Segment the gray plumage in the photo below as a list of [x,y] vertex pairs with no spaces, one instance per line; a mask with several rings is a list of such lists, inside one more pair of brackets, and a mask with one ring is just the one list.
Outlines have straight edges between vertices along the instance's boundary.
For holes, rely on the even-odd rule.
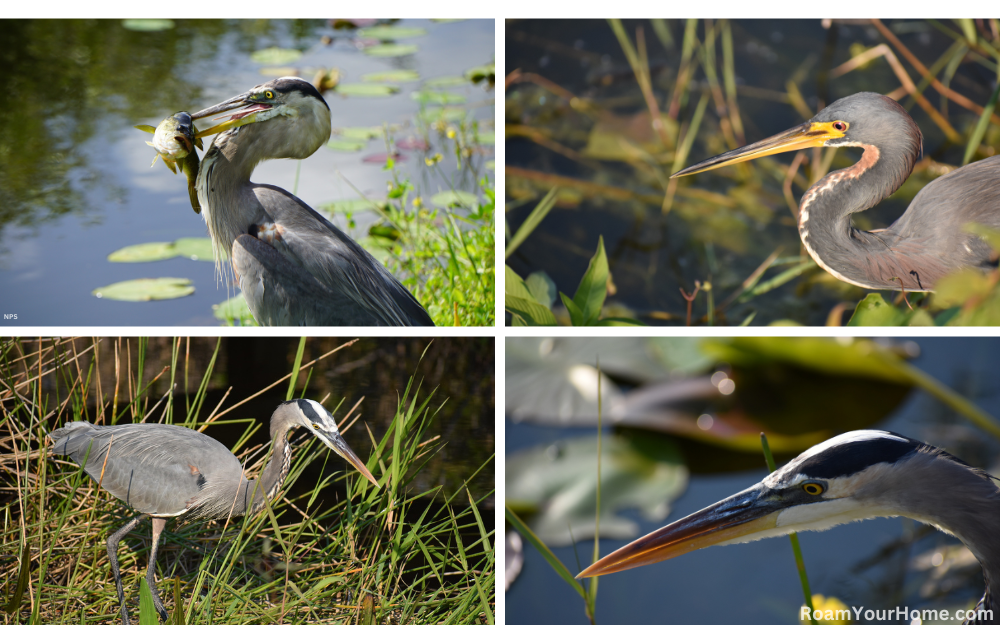
[[215,250],[217,266],[221,270],[220,258],[227,255],[254,318],[263,325],[368,325],[395,326],[434,325],[424,308],[376,259],[334,225],[295,196],[276,186],[249,182],[252,172],[262,160],[283,158],[306,159],[330,138],[331,127],[329,106],[309,82],[291,76],[273,80],[191,116],[197,119],[240,108],[221,128],[201,163],[196,184],[199,201]]
[[863,430],[839,435],[808,450],[755,485],[651,533],[602,558],[579,574],[578,578],[606,574],[669,559],[700,548],[746,542],[804,531],[821,531],[843,523],[878,517],[904,516],[934,526],[959,538],[981,562],[987,589],[976,609],[995,610],[1000,592],[1000,542],[997,529],[1000,522],[1000,491],[992,477],[938,448],[891,432]]
[[922,153],[922,134],[913,120],[896,101],[876,93],[859,93],[835,101],[804,124],[754,144],[719,155],[678,172],[678,177],[769,154],[815,146],[863,148],[864,153],[855,165],[828,174],[804,192],[799,209],[799,235],[806,249],[818,264],[838,279],[867,288],[930,292],[944,275],[965,267],[986,271],[997,266],[996,253],[986,241],[966,229],[972,223],[1000,230],[1000,156],[995,156],[961,167],[927,184],[916,196],[902,216],[887,228],[873,231],[858,230],[852,223],[851,215],[869,209],[896,191],[905,182]]
[[129,623],[116,555],[118,541],[147,516],[153,517],[152,549],[147,576],[156,607],[162,619],[168,617],[154,583],[155,558],[160,536],[167,518],[204,519],[221,519],[256,513],[277,493],[289,470],[291,455],[288,434],[294,428],[305,427],[345,459],[377,487],[378,483],[340,435],[332,415],[315,401],[299,399],[280,404],[271,417],[272,456],[258,479],[247,479],[239,460],[219,441],[193,429],[165,424],[135,424],[100,426],[81,421],[71,423],[50,433],[53,453],[68,456],[106,490],[140,513],[108,538],[108,552],[121,605],[123,624]]

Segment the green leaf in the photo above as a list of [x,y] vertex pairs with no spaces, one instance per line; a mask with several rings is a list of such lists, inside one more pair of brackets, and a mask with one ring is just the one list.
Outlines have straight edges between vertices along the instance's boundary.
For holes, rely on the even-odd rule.
[[[528,525],[547,545],[567,545],[594,537],[597,512],[596,506],[598,441],[594,435],[555,442],[556,451],[548,444],[507,455],[505,466],[505,500],[538,510]],[[679,450],[667,437],[638,432],[634,435],[613,434],[604,436],[600,453],[602,489],[599,526],[601,537],[627,539],[638,535],[639,525],[621,512],[636,509],[648,521],[663,521],[670,512],[670,504],[686,490],[688,471]]]
[[465,72],[465,77],[470,80],[476,83],[486,80],[495,80],[495,63],[490,63],[471,68]]
[[191,286],[191,280],[184,278],[157,278],[153,279],[139,279],[120,282],[95,289],[91,293],[99,298],[109,299],[119,301],[144,301],[174,299],[186,296],[194,293],[196,287]]
[[529,275],[525,282],[527,288],[535,300],[551,309],[555,299],[557,290],[553,280],[543,271],[536,271]]
[[23,547],[18,571],[17,582],[6,605],[3,609],[9,615],[13,615],[19,608],[28,582],[31,569],[30,562],[30,550],[29,546],[26,542]]
[[234,319],[238,320],[245,319],[253,319],[252,314],[241,292],[221,303],[212,306],[213,314],[216,318],[224,321]]
[[468,80],[461,76],[440,76],[425,81],[423,86],[435,89],[449,88],[459,86],[463,86],[467,84]]
[[905,313],[886,302],[879,293],[871,293],[858,303],[854,313],[849,321],[847,326],[896,326],[903,325],[906,317]]
[[495,132],[492,128],[488,130],[480,130],[476,135],[476,141],[481,145],[491,145],[495,144]]
[[154,605],[151,591],[145,578],[141,578],[140,597],[139,625],[159,625],[158,614]]
[[464,108],[448,106],[444,107],[429,106],[418,113],[418,117],[424,122],[431,123],[438,121],[451,121],[455,122],[464,120],[469,113]]
[[392,44],[383,44],[366,48],[362,51],[367,55],[380,58],[391,57],[398,57],[415,54],[418,50],[418,46],[414,45]]
[[107,258],[109,262],[147,262],[173,258],[176,254],[173,244],[168,242],[153,242],[133,245],[122,248],[111,253]]
[[174,21],[170,19],[126,19],[122,21],[122,26],[128,30],[140,32],[155,32],[173,29],[175,26]]
[[342,140],[332,139],[326,144],[329,149],[338,151],[353,152],[361,151],[363,149],[367,146],[367,141],[349,140]]
[[395,40],[422,36],[427,34],[425,29],[412,27],[390,26],[374,26],[376,27],[365,28],[358,31],[358,37],[383,40]]
[[411,98],[416,101],[422,104],[441,105],[453,105],[465,103],[467,99],[464,95],[442,91],[416,91],[411,93]]
[[586,598],[586,592],[581,585],[558,558],[531,530],[509,507],[505,506],[505,518],[528,542],[534,546],[561,578],[582,596]]
[[541,222],[556,203],[557,187],[553,187],[546,195],[536,206],[522,224],[518,230],[512,237],[505,250],[505,259],[510,257],[519,246]]
[[591,261],[572,300],[584,315],[585,323],[576,325],[591,325],[596,322],[600,315],[606,296],[609,271],[603,243],[603,237],[600,237],[597,251]]
[[354,140],[365,141],[383,136],[384,131],[381,126],[366,126],[362,127],[347,127],[339,128],[334,130],[334,135],[339,136],[345,139]]
[[173,244],[175,255],[193,260],[214,261],[211,239],[207,237],[186,237],[177,239]]
[[516,318],[520,318],[523,325],[544,326],[553,326],[557,324],[556,319],[550,309],[537,301],[531,294],[523,280],[509,266],[505,266],[505,309]]
[[360,77],[363,82],[411,82],[419,80],[420,76],[418,72],[410,69],[401,69],[392,71],[378,72],[365,74]]
[[400,88],[396,86],[376,83],[343,83],[338,85],[335,90],[338,94],[355,97],[387,97],[399,92]]
[[430,197],[430,201],[434,204],[441,207],[462,206],[469,208],[475,208],[478,204],[478,199],[476,195],[465,191],[444,191],[437,193]]
[[569,298],[566,294],[559,292],[559,295],[570,316],[572,326],[583,326],[588,325],[586,316],[581,309],[577,306],[573,300]]
[[630,326],[628,327],[636,326],[643,327],[647,325],[636,319],[617,317],[606,317],[597,321],[596,326]]
[[302,52],[298,50],[275,47],[271,47],[253,52],[250,57],[252,61],[264,65],[285,65],[299,60],[302,56]]

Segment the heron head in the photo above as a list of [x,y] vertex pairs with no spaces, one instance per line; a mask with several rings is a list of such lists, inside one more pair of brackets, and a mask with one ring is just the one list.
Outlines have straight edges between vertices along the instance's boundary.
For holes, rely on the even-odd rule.
[[306,158],[329,140],[331,131],[330,108],[312,83],[297,77],[281,77],[254,87],[248,91],[191,115],[195,120],[236,110],[232,113],[215,119],[227,118],[222,123],[198,133],[198,137],[239,129],[240,143],[252,144],[260,158]]
[[[937,488],[954,488],[959,485],[978,487],[986,479],[960,461],[938,449],[912,439],[885,431],[861,430],[840,435],[811,448],[755,485],[636,540],[603,558],[580,573],[578,577],[603,575],[665,560],[708,546],[742,543],[801,531],[822,530],[847,522],[883,516],[906,516],[944,528],[935,514],[934,495]],[[924,486],[918,494],[913,487],[914,480]]]
[[[350,448],[339,432],[335,419],[322,405],[315,401],[304,399],[299,399],[282,403],[277,409],[287,415],[288,427],[303,427],[309,430],[326,445],[342,457],[378,488],[378,483],[364,463]],[[276,427],[282,427],[279,419],[272,419],[272,429]]]
[[[715,156],[676,172],[670,177],[678,177],[706,171],[766,156],[813,147],[877,147],[879,152],[886,149],[903,155],[910,160],[909,167],[919,158],[922,147],[922,136],[918,127],[902,107],[892,99],[876,93],[864,92],[839,99],[823,109],[809,121],[752,144]],[[878,160],[879,154],[875,153],[874,160]]]

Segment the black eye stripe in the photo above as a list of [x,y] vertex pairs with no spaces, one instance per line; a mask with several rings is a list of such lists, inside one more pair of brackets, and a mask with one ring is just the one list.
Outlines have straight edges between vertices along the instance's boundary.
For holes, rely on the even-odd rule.
[[295,400],[299,408],[307,418],[315,424],[323,422],[320,416],[316,411],[311,403],[307,400],[299,399],[300,400]]

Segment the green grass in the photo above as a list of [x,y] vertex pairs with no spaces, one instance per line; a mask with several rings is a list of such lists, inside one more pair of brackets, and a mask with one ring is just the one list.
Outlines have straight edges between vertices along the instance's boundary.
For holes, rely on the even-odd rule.
[[[382,486],[378,490],[343,465],[309,434],[293,436],[292,466],[280,495],[258,515],[208,523],[168,524],[161,541],[156,580],[172,623],[354,623],[370,617],[377,623],[494,623],[494,533],[484,525],[479,508],[491,492],[475,500],[465,487],[447,496],[439,486],[424,491],[416,487],[419,471],[443,445],[426,432],[445,399],[412,379],[399,394],[396,412],[384,438],[373,442],[367,465]],[[248,436],[263,424],[222,415],[226,409],[247,398],[227,398],[218,407],[204,402],[219,347],[206,363],[188,363],[182,338],[173,340],[171,370],[161,372],[188,395],[150,397],[135,381],[142,380],[148,343],[138,338],[136,354],[109,377],[71,341],[12,339],[0,345],[0,502],[0,564],[5,623],[77,623],[117,621],[120,614],[104,540],[134,514],[67,459],[49,454],[46,432],[71,420],[93,418],[94,405],[110,424],[125,416],[202,427],[210,436],[219,424],[239,425],[244,433],[233,449],[253,478],[267,460],[265,450],[247,448]],[[147,520],[124,540],[118,551],[129,610],[134,622],[139,622],[138,586],[147,565],[150,526]],[[334,470],[309,489],[291,489],[307,465],[330,465]],[[347,496],[321,499],[320,492],[335,482],[341,482]],[[349,428],[351,410],[331,410]],[[187,380],[187,371],[205,370],[200,379]],[[470,480],[493,461],[489,458],[465,480]],[[17,591],[25,569],[29,579],[21,594]],[[297,388],[292,374],[288,389]]]

